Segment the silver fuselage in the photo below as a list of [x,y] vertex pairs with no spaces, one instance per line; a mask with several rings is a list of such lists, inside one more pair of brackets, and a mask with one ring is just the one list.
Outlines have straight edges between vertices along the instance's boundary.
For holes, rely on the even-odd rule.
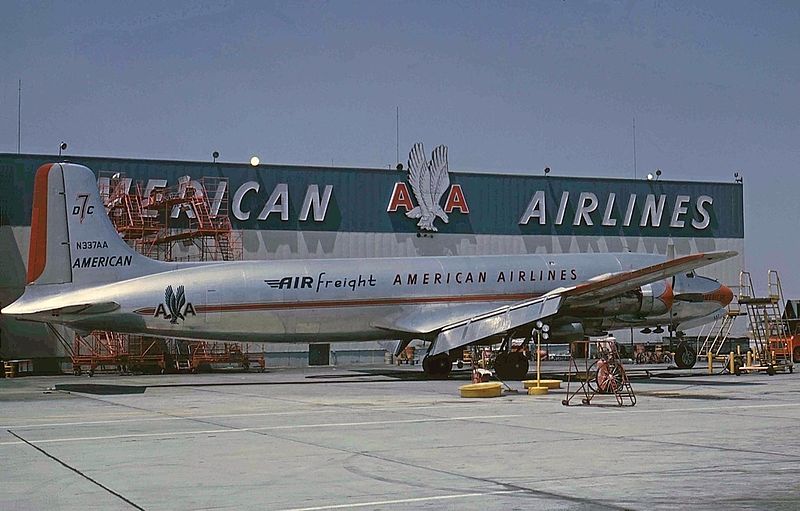
[[[58,285],[34,286],[14,305],[22,307],[35,301],[41,308],[61,308],[80,303],[115,302],[120,306],[117,310],[95,314],[65,314],[47,321],[61,322],[83,330],[101,329],[172,337],[261,342],[355,341],[396,338],[398,331],[410,332],[404,336],[424,338],[425,328],[465,319],[497,306],[538,296],[559,288],[575,286],[599,275],[631,270],[664,261],[664,256],[625,253],[504,256],[466,256],[341,260],[303,260],[213,263],[171,266],[170,270],[110,284],[77,289],[67,286],[58,294]],[[580,318],[605,329],[654,324],[674,325],[713,314],[722,308],[717,302],[683,303],[661,317],[632,316]],[[175,310],[164,295],[167,286],[175,290],[183,286],[184,302]]]

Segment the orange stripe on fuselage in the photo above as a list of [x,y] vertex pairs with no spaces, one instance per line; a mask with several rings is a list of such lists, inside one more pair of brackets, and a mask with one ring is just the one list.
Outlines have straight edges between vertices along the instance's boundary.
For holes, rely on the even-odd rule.
[[[195,311],[203,313],[230,312],[247,312],[263,310],[271,310],[346,307],[365,307],[399,305],[412,305],[446,303],[460,303],[518,301],[534,298],[541,295],[527,293],[520,293],[516,294],[496,294],[420,297],[383,298],[367,299],[335,300],[326,300],[299,302],[260,302],[233,304],[201,305],[195,306]],[[134,313],[141,315],[153,315],[156,311],[156,307],[148,307],[135,310]]]
[[41,276],[46,266],[47,244],[47,218],[48,196],[48,182],[49,172],[54,164],[45,164],[38,169],[35,175],[31,222],[31,229],[27,275],[27,284],[31,283]]

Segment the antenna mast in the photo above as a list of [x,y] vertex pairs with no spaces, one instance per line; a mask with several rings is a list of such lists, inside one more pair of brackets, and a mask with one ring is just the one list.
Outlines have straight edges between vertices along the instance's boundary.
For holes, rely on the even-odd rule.
[[637,173],[636,142],[636,134],[635,121],[635,117],[633,117],[633,153],[634,175],[634,179],[638,178],[637,177]]
[[20,154],[21,142],[21,79],[19,79],[18,86],[18,154]]
[[396,106],[396,157],[395,164],[399,163],[399,106]]

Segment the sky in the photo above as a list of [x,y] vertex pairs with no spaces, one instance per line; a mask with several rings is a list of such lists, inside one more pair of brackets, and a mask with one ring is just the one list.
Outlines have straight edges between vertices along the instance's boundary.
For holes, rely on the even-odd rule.
[[800,241],[800,1],[593,1],[547,0],[520,2],[265,2],[99,1],[45,2],[0,0],[3,16],[0,33],[0,152],[16,152],[18,80],[22,80],[21,152],[56,154],[61,140],[68,142],[67,154],[206,161],[216,149],[222,161],[246,161],[255,153],[263,162],[388,168],[396,163],[396,107],[399,111],[400,161],[414,142],[449,145],[450,170],[539,174],[546,165],[557,175],[631,177],[662,169],[662,179],[732,181],[735,170],[745,179],[745,263],[759,285],[766,286],[767,268],[779,269],[787,297],[800,298],[800,272],[796,272]]

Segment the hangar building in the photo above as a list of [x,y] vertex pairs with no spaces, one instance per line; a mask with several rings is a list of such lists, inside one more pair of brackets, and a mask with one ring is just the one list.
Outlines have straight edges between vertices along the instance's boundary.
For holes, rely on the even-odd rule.
[[[436,216],[432,221],[409,216],[419,202],[407,171],[382,169],[217,163],[0,153],[0,254],[3,262],[0,274],[0,306],[5,306],[22,294],[26,273],[34,173],[41,164],[62,159],[88,166],[99,176],[101,190],[110,175],[118,173],[146,190],[183,183],[191,186],[204,178],[226,178],[218,188],[205,191],[211,203],[225,191],[229,200],[228,212],[233,229],[242,231],[243,259],[266,260],[297,258],[359,258],[404,256],[592,252],[641,252],[666,254],[671,243],[677,254],[717,250],[737,250],[740,256],[701,270],[702,274],[717,278],[735,289],[743,262],[744,244],[743,190],[742,184],[693,181],[646,180],[449,172],[449,184],[438,199],[448,221]],[[0,359],[21,357],[55,361],[66,354],[48,328],[0,317]],[[333,344],[330,362],[373,362],[383,352],[371,344]],[[295,365],[307,363],[308,349],[306,345],[265,345],[270,365]],[[172,213],[176,219],[187,213],[178,210]]]

